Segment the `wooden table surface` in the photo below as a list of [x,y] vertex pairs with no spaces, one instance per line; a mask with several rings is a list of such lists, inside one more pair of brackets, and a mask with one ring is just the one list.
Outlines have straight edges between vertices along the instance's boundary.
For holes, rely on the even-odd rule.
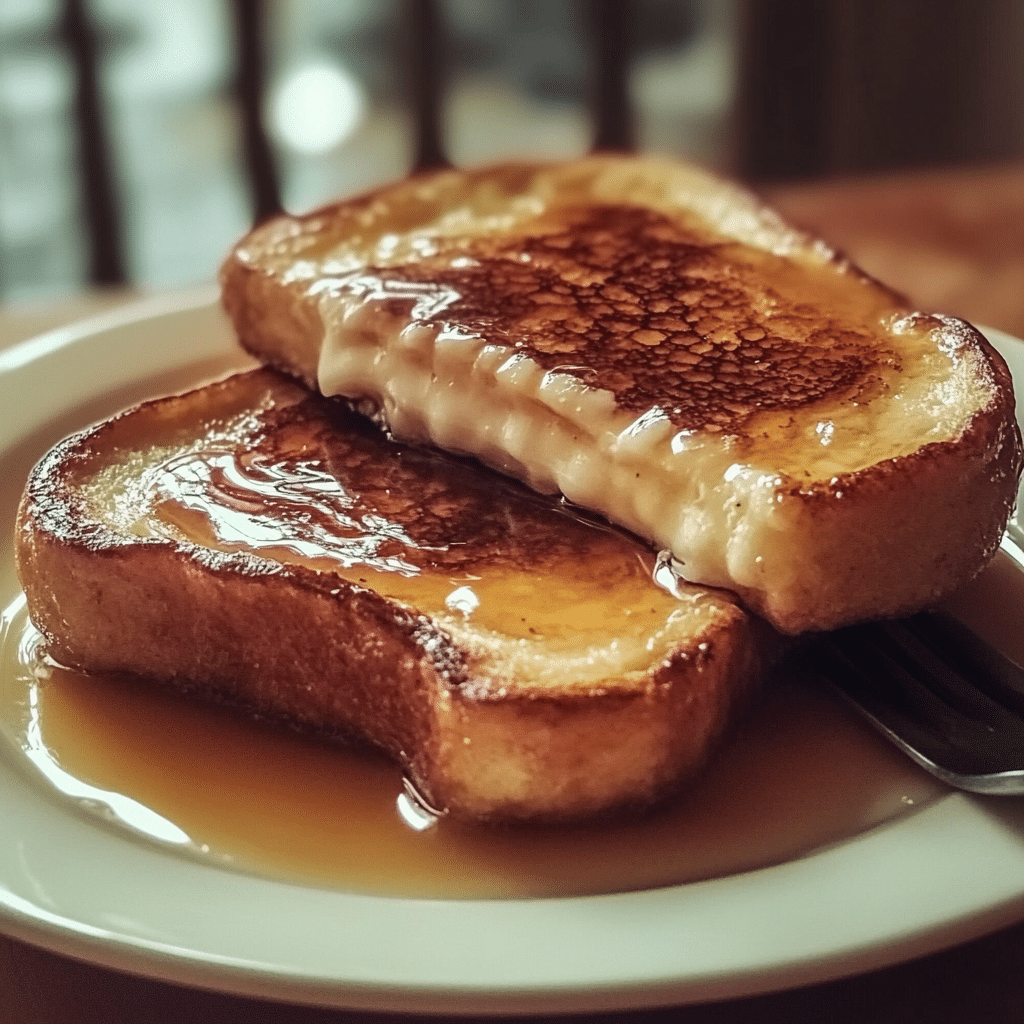
[[[1024,164],[1012,166],[952,170],[772,188],[765,193],[791,218],[834,242],[872,273],[911,296],[922,308],[944,310],[1024,337]],[[579,1019],[647,1022],[682,1021],[694,1024],[762,1024],[766,1021],[841,1024],[870,1021],[874,1024],[1018,1024],[1024,1020],[1024,928],[1024,923],[929,957],[862,976],[796,990],[723,1003],[627,1014],[593,1015]],[[169,985],[93,967],[0,936],[0,1024],[337,1024],[407,1020],[397,1015],[336,1011],[263,1002]],[[119,302],[124,295],[90,297],[34,308],[0,307],[0,345]]]

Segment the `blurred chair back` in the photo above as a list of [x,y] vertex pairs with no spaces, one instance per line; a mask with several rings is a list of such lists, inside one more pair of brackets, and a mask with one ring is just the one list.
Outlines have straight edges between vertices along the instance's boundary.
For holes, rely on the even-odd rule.
[[[638,102],[649,94],[696,110],[697,121],[709,104],[729,105],[720,81],[727,75],[734,86],[730,138],[721,166],[753,182],[824,176],[910,165],[1015,156],[1024,151],[1024,9],[1020,0],[688,0],[560,0],[556,11],[539,0],[502,0],[510,18],[523,20],[529,15],[569,19],[590,77],[587,107],[592,148],[627,150],[637,145],[687,153],[668,130],[657,135],[638,113]],[[115,156],[119,139],[102,82],[101,30],[90,0],[51,0],[58,5],[57,37],[71,71],[74,153],[85,279],[94,286],[120,285],[135,277],[126,227],[126,192]],[[502,5],[459,6],[460,0],[391,0],[398,33],[387,40],[387,74],[408,117],[408,165],[389,168],[392,176],[447,164],[445,124],[452,119],[450,77],[456,47],[447,22],[455,7],[470,18]],[[269,20],[282,8],[269,0],[223,0],[228,58],[227,92],[237,135],[237,152],[252,222],[282,209],[281,151],[268,140],[265,118],[271,66]],[[738,56],[735,74],[729,56],[693,52],[682,62],[649,63],[638,77],[637,38],[643,31],[656,47],[668,19],[677,36],[713,15],[720,20],[718,39]],[[547,54],[549,76],[552,59],[571,64],[570,54]],[[171,246],[163,259],[169,266],[177,256]],[[0,291],[6,276],[0,263]],[[207,210],[220,209],[211,197]]]
[[[64,0],[58,34],[74,68],[74,124],[79,171],[79,201],[85,228],[89,284],[102,286],[125,284],[128,278],[119,194],[112,156],[111,132],[99,82],[97,33],[86,0]],[[234,45],[232,94],[238,115],[242,156],[254,222],[264,219],[281,210],[280,177],[264,123],[267,77],[266,0],[230,0]],[[443,139],[443,83],[446,57],[439,0],[405,0],[405,36],[397,66],[404,68],[406,101],[412,116],[413,171],[447,165]],[[594,146],[603,149],[629,149],[633,143],[633,120],[628,88],[631,18],[629,0],[587,0],[585,11],[596,72],[591,92]]]

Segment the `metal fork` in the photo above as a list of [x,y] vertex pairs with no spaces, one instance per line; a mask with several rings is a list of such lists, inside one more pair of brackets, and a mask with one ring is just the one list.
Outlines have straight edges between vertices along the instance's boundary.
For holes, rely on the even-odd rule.
[[[951,786],[976,793],[1024,796],[1024,670],[947,612],[925,612],[899,621],[858,625],[816,638],[793,654],[799,667],[831,682],[879,730],[920,765]],[[1024,531],[1014,518],[1003,541],[1003,550],[1024,570]]]

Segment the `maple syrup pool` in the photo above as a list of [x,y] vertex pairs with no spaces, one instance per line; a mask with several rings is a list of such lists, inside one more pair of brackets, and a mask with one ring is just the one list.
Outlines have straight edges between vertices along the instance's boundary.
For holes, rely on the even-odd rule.
[[400,770],[373,753],[319,741],[137,680],[84,675],[49,666],[39,658],[37,638],[19,597],[4,613],[4,638],[0,671],[0,725],[8,757],[16,760],[53,798],[126,832],[229,869],[352,892],[408,897],[503,898],[592,894],[641,889],[716,877],[787,861],[910,812],[946,790],[890,747],[830,696],[795,681],[769,685],[703,775],[667,806],[645,817],[569,827],[486,827],[431,820],[406,793]]

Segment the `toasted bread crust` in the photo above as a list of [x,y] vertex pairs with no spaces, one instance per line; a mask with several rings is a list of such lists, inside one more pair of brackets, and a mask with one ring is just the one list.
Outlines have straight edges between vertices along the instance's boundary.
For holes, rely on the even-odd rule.
[[[797,633],[918,610],[969,580],[993,555],[1015,499],[1022,455],[1009,373],[1002,359],[973,327],[953,318],[909,312],[903,298],[867,276],[822,243],[787,227],[748,194],[679,165],[618,158],[591,158],[563,168],[506,167],[428,176],[300,217],[279,217],[242,240],[222,267],[223,300],[243,348],[312,387],[325,386],[325,351],[354,357],[328,385],[351,398],[367,400],[394,432],[472,454],[543,489],[555,489],[676,553],[696,582],[729,588],[783,632]],[[431,405],[469,380],[494,408],[506,401],[513,417],[515,361],[523,379],[573,378],[566,395],[606,393],[615,406],[579,451],[561,458],[556,451],[577,443],[583,419],[553,420],[533,382],[522,396],[537,424],[519,448],[493,438],[526,435],[522,422],[453,429]],[[458,232],[442,222],[445,209],[457,211],[491,179],[509,198],[485,210],[481,225],[504,209],[514,219],[522,181],[538,181],[537,189],[581,187],[573,202],[550,201],[533,227]],[[679,463],[683,485],[705,471],[708,497],[666,516],[675,484],[648,482],[674,459],[673,431],[685,450],[718,441],[721,454],[710,470]],[[448,381],[440,346],[420,339],[463,333],[504,354],[486,367],[476,349]],[[356,364],[360,351],[385,352],[387,346],[423,372],[399,384],[370,377],[371,356]],[[649,456],[653,474],[601,438],[644,433],[665,435]],[[937,375],[928,395],[903,400],[903,382],[944,359],[950,360],[948,385]],[[622,177],[637,188],[634,207],[600,197],[601,176]],[[390,229],[420,241],[400,258],[372,243]],[[750,480],[778,480],[745,494],[720,479],[748,467]],[[415,312],[417,289],[429,285],[447,291],[429,312]],[[552,465],[533,455],[544,432],[554,439]],[[940,430],[927,409],[955,402]],[[726,512],[759,502],[757,523]],[[871,456],[846,456],[838,439],[845,436]],[[335,294],[348,306],[331,321],[327,303]],[[815,283],[805,298],[801,275],[809,266]],[[348,314],[362,303],[378,320]],[[349,262],[331,271],[334,250]],[[793,454],[778,455],[799,434]],[[647,178],[666,180],[663,194]],[[702,524],[717,516],[717,533]]]
[[[1003,358],[974,327],[949,317],[935,317],[950,338],[968,336],[970,345],[985,355],[978,365],[990,401],[972,414],[957,438],[923,445],[915,451],[819,482],[790,484],[777,497],[801,543],[786,568],[768,563],[764,571],[802,572],[808,582],[803,592],[796,590],[789,601],[764,604],[763,594],[737,591],[746,602],[791,633],[828,628],[835,619],[845,624],[864,618],[865,595],[872,595],[872,618],[898,618],[935,604],[977,574],[994,556],[1012,511],[1022,466],[1021,435],[1016,421],[1012,378]],[[832,603],[825,614],[811,605],[813,600],[826,586]],[[880,589],[879,582],[893,580],[898,566],[898,585]],[[937,543],[936,539],[955,538],[956,542]]]
[[137,536],[107,522],[85,498],[85,484],[136,445],[250,400],[262,410],[297,402],[295,417],[322,431],[324,400],[295,396],[296,388],[267,371],[257,371],[181,396],[150,402],[64,441],[41,461],[27,487],[18,516],[16,557],[31,616],[54,660],[81,671],[127,673],[236,704],[329,735],[370,741],[398,760],[430,805],[457,816],[497,820],[581,818],[627,806],[647,806],[698,770],[757,678],[760,659],[751,640],[749,620],[727,599],[710,602],[664,656],[625,678],[543,684],[511,674],[501,652],[467,629],[456,635],[432,616],[325,570],[158,536]]
[[[977,414],[956,442],[938,443],[856,474],[845,474],[807,491],[797,487],[783,497],[783,503],[794,505],[793,528],[805,540],[799,551],[808,582],[806,602],[798,590],[788,602],[760,606],[765,616],[785,624],[788,633],[819,629],[831,621],[854,622],[864,617],[865,595],[871,595],[874,618],[901,617],[936,604],[975,575],[994,556],[1011,510],[1004,496],[1012,485],[1015,491],[1020,469],[1018,443],[999,409]],[[811,606],[812,597],[825,586],[832,602],[825,615]],[[899,587],[880,588],[877,581],[893,579],[895,565],[900,568]],[[935,545],[934,537],[957,536],[957,545]],[[762,597],[751,593],[746,602],[757,608]],[[835,514],[835,504],[841,503],[842,515]],[[922,530],[922,517],[927,518],[927,530]]]

